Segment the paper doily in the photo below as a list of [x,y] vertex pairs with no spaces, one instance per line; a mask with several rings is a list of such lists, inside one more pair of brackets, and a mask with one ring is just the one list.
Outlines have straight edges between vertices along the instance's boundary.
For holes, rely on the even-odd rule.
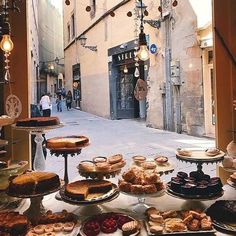
[[19,98],[15,95],[11,95],[13,94],[9,95],[6,99],[5,105],[6,113],[9,116],[13,118],[15,118],[19,117],[22,111],[22,104]]

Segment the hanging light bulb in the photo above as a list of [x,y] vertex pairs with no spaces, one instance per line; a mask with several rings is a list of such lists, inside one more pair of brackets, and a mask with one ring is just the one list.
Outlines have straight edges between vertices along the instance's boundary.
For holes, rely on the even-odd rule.
[[6,35],[8,34],[4,35],[3,35],[0,45],[0,46],[3,51],[8,53],[11,52],[14,47],[14,45],[11,39],[10,35]]
[[134,75],[136,78],[140,76],[140,73],[138,67],[137,68],[136,66]]
[[149,59],[149,51],[147,47],[146,36],[144,32],[143,33],[143,29],[141,29],[141,31],[139,35],[139,49],[137,55],[138,56],[140,60],[145,61]]
[[123,71],[126,75],[128,72],[127,64],[126,66],[125,64]]
[[12,50],[14,46],[14,45],[11,39],[10,34],[10,26],[9,22],[4,22],[2,28],[2,39],[0,43],[0,46],[2,50],[6,53],[10,53]]

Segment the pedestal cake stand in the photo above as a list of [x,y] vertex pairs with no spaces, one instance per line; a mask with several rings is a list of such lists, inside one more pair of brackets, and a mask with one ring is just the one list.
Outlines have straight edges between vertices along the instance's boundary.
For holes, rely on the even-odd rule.
[[38,171],[42,171],[45,170],[45,165],[46,167],[42,144],[44,140],[43,135],[44,134],[48,131],[53,129],[60,128],[64,126],[63,124],[49,126],[35,127],[26,127],[16,126],[15,124],[11,126],[16,130],[19,130],[26,131],[37,136],[35,138],[34,140],[36,144],[36,149],[35,156],[34,160],[33,165],[34,170]]

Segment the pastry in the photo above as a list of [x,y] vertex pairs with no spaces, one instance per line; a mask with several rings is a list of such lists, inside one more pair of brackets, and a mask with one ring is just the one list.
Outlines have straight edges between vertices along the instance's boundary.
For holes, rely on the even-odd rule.
[[191,220],[187,226],[189,230],[194,231],[198,231],[200,228],[200,221],[196,219],[193,219],[192,222]]
[[165,230],[168,232],[182,232],[187,230],[187,228],[185,224],[184,224],[180,218],[169,218],[165,220]]
[[111,164],[115,164],[122,161],[123,160],[123,156],[121,154],[118,154],[114,155],[108,158],[108,163]]
[[181,179],[182,180],[183,180],[188,177],[188,174],[184,172],[178,172],[177,175],[177,177]]
[[200,223],[201,229],[204,230],[211,230],[212,228],[212,222],[210,218],[211,217],[205,217],[207,218],[203,218]]
[[193,220],[193,216],[194,215],[190,214],[183,219],[183,223],[187,225],[188,224]]
[[163,217],[161,215],[157,214],[150,214],[149,219],[151,221],[158,223],[163,223]]
[[105,193],[109,192],[112,188],[112,183],[108,181],[104,180],[80,180],[82,181],[78,181],[70,183],[65,187],[65,195],[72,198],[79,200],[85,200],[88,195],[88,194],[95,193]]
[[186,149],[184,149],[178,148],[177,150],[177,154],[181,156],[183,156],[190,157],[192,154],[192,152]]
[[155,214],[159,215],[160,213],[155,207],[151,207],[147,209],[145,213],[148,217],[149,218],[151,214]]
[[193,217],[194,218],[198,219],[199,220],[203,219],[202,218],[202,217],[201,213],[199,213],[196,211],[189,211],[189,215],[190,213]]
[[145,184],[153,184],[158,182],[160,178],[158,174],[154,172],[152,173],[145,173],[144,176],[144,180]]
[[162,227],[164,226],[151,226],[150,228],[150,232],[154,234],[162,234],[164,228]]
[[120,181],[118,185],[120,190],[120,191],[127,192],[131,192],[131,188],[132,184],[122,180],[123,181]]
[[79,170],[86,172],[94,172],[95,170],[95,166],[93,162],[89,161],[81,161],[79,165]]
[[136,194],[143,194],[144,193],[143,186],[141,185],[131,185],[131,193]]
[[168,211],[162,213],[162,217],[165,219],[169,218],[173,218],[177,216],[177,212],[172,210]]
[[86,223],[85,224],[83,228],[83,232],[84,232],[86,236],[95,236],[99,234],[100,232],[100,226],[98,222],[96,221],[90,220],[92,221],[90,221]]
[[139,225],[137,221],[131,221],[127,223],[125,223],[122,227],[122,234],[125,236],[131,235],[135,233],[139,230]]
[[204,196],[208,194],[209,193],[208,188],[208,186],[206,185],[200,185],[196,186],[196,194],[199,195]]
[[42,193],[56,189],[60,186],[60,180],[58,175],[54,173],[46,172],[28,172],[30,173],[23,174],[16,177],[9,183],[9,190],[8,190],[10,194],[19,195],[29,195]]
[[220,150],[216,148],[210,148],[205,151],[205,152],[207,156],[215,156],[219,154],[220,152]]
[[94,157],[93,160],[94,163],[107,162],[107,158],[102,156],[96,156],[98,157]]
[[38,225],[34,227],[34,232],[38,234],[43,234],[45,231],[45,225]]
[[47,140],[47,148],[52,149],[64,149],[77,148],[82,147],[88,144],[89,143],[89,139],[88,138],[84,136],[80,136],[72,135],[73,136],[58,137],[52,138]]
[[53,232],[48,232],[44,234],[42,235],[44,236],[55,236],[57,235]]
[[119,228],[118,227],[116,220],[115,220],[112,218],[108,218],[104,220],[101,225],[101,231],[106,234],[111,234],[115,232],[117,232],[115,231]]
[[111,165],[111,170],[115,170],[120,169],[124,167],[126,163],[123,159],[122,161],[119,162]]
[[134,163],[138,166],[142,166],[140,165],[146,161],[146,157],[142,156],[133,156],[132,158]]
[[181,193],[185,195],[194,195],[196,193],[196,189],[197,185],[192,183],[186,183],[186,184],[181,186]]
[[212,205],[208,208],[206,213],[213,219],[220,222],[226,222],[236,224],[236,201],[228,201],[220,200],[218,201],[217,201]]
[[141,164],[141,167],[145,170],[152,170],[156,168],[156,163],[153,161],[145,161],[145,162]]
[[170,189],[174,191],[174,192],[181,193],[181,187],[183,184],[183,182],[179,181],[171,181],[170,184]]
[[73,229],[75,225],[74,222],[68,222],[64,223],[63,231],[64,230],[66,232],[71,232]]
[[133,168],[130,169],[122,174],[123,179],[128,182],[132,182],[136,177],[135,172]]
[[53,232],[54,229],[52,224],[47,225],[45,227],[45,231],[46,233]]
[[22,215],[17,212],[0,212],[0,233],[4,234],[7,233],[8,233],[9,236],[14,236],[25,235],[27,231],[29,226],[29,222],[26,216]]
[[57,117],[32,117],[34,118],[29,118],[21,119],[16,122],[16,126],[25,127],[39,127],[48,126],[59,125],[60,123],[59,118]]
[[164,165],[168,162],[168,158],[164,156],[158,156],[154,159],[155,161],[158,165]]
[[95,170],[98,172],[109,172],[111,169],[111,167],[109,163],[105,162],[98,162],[96,163],[95,164]]
[[63,230],[64,226],[62,223],[57,223],[53,224],[53,229],[55,232],[59,232]]
[[144,193],[149,194],[154,193],[158,192],[157,191],[155,184],[150,184],[148,185],[144,185],[143,188]]

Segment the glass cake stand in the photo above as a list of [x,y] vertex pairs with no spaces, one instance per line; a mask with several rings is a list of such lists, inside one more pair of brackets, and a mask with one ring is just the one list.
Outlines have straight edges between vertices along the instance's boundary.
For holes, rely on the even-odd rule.
[[42,171],[45,170],[46,165],[45,158],[43,153],[43,149],[42,144],[44,140],[43,135],[44,134],[48,131],[53,129],[60,128],[64,126],[63,124],[49,126],[35,127],[28,127],[16,126],[15,124],[11,126],[16,130],[19,130],[26,131],[32,134],[36,135],[36,136],[34,140],[36,144],[36,149],[35,156],[34,160],[33,165],[34,170],[38,171]]
[[155,198],[162,197],[165,193],[165,189],[162,190],[155,193],[147,194],[135,194],[121,191],[122,194],[129,196],[136,197],[138,199],[138,203],[135,203],[133,206],[132,211],[140,215],[143,215],[148,208],[150,208],[150,206],[146,204],[146,198]]

